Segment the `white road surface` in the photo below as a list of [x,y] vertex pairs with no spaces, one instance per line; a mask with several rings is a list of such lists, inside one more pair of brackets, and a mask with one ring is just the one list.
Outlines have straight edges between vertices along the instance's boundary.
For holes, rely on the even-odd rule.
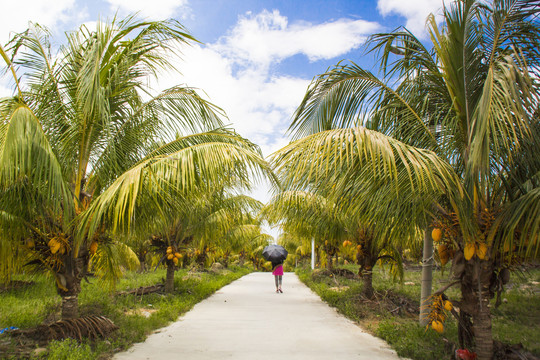
[[294,273],[286,273],[283,277],[283,294],[276,294],[273,276],[269,273],[252,273],[224,287],[207,299],[198,304],[175,322],[149,336],[145,342],[133,345],[128,351],[114,355],[115,360],[177,359],[198,360],[228,359],[243,360],[288,360],[303,359],[310,360],[387,359],[399,359],[395,352],[383,341],[367,333],[361,328],[332,309],[298,279]]

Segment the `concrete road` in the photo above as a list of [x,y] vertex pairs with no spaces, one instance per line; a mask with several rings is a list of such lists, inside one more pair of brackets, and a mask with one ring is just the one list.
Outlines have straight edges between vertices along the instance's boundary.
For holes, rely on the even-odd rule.
[[306,359],[337,360],[360,359],[398,359],[399,357],[381,340],[368,334],[324,303],[292,273],[285,273],[283,280],[283,294],[275,294],[273,275],[269,273],[252,273],[222,288],[212,296],[198,304],[190,311],[169,326],[161,329],[147,338],[146,342],[137,344],[125,352],[116,354],[114,358],[118,360],[155,359],[182,359],[195,360],[202,359],[275,360]]

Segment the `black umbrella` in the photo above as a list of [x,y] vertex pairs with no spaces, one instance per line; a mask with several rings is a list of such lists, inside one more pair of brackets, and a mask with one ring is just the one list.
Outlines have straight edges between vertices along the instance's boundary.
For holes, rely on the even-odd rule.
[[262,254],[264,258],[268,261],[270,261],[273,263],[278,263],[282,262],[286,259],[288,254],[287,250],[283,247],[279,245],[269,245],[264,248]]

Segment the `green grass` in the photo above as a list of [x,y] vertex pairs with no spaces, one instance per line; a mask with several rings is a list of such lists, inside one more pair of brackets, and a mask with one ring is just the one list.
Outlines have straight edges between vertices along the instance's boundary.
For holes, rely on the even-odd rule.
[[[347,279],[343,277],[321,275],[316,272],[312,274],[311,270],[303,268],[296,271],[299,277],[326,302],[345,316],[358,323],[373,334],[386,340],[397,352],[400,356],[415,360],[442,359],[453,359],[453,345],[458,344],[457,333],[457,325],[452,317],[445,322],[445,330],[443,334],[439,334],[418,324],[418,315],[404,311],[400,313],[390,313],[403,302],[418,308],[420,293],[420,271],[406,271],[403,283],[394,283],[390,275],[376,268],[374,274],[374,286],[379,295],[378,301],[365,302],[361,300],[362,283],[357,279]],[[501,295],[505,302],[498,308],[492,310],[493,334],[495,339],[507,344],[522,344],[526,350],[540,356],[540,296],[540,270],[532,270],[520,276],[513,275],[508,289]],[[439,271],[434,271],[433,291],[448,283],[448,273],[443,274]],[[458,288],[445,292],[452,299],[459,299]],[[358,267],[349,265],[345,267],[356,273]],[[395,299],[400,300],[394,305]]]
[[[111,319],[119,328],[108,339],[80,344],[69,340],[48,343],[46,358],[51,359],[104,359],[109,357],[115,352],[126,349],[134,343],[143,341],[151,332],[170,323],[189,310],[196,304],[227,284],[250,272],[248,268],[230,267],[228,271],[218,274],[207,272],[188,274],[187,270],[178,270],[175,275],[175,292],[167,295],[155,293],[142,296],[124,295],[115,295],[115,292],[161,283],[165,276],[165,269],[141,274],[128,272],[118,284],[114,292],[96,279],[92,279],[90,283],[83,282],[82,291],[79,297],[79,311],[81,316],[90,315],[103,315]],[[60,319],[61,299],[56,293],[51,279],[44,276],[32,277],[34,284],[27,287],[0,293],[0,329],[11,326],[23,329]],[[0,346],[0,358],[11,358],[13,354],[3,353]],[[4,335],[0,335],[0,344],[4,339]]]

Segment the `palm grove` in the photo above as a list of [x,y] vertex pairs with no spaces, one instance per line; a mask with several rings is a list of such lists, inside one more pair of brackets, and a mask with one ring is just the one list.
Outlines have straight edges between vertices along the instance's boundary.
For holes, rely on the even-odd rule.
[[[473,346],[481,359],[491,359],[493,352],[489,301],[502,290],[510,270],[522,262],[538,258],[540,214],[540,140],[538,79],[540,42],[537,1],[503,1],[483,2],[467,0],[450,3],[443,9],[442,24],[432,15],[428,19],[429,47],[404,28],[370,37],[368,50],[379,62],[377,75],[353,63],[339,63],[314,79],[294,115],[290,130],[295,140],[272,156],[273,169],[280,183],[278,194],[261,212],[262,216],[281,225],[286,236],[306,243],[314,238],[327,256],[328,265],[338,250],[346,247],[359,263],[366,297],[372,296],[371,269],[384,261],[400,274],[400,249],[417,246],[424,233],[434,228],[441,261],[451,260],[453,283],[461,289],[461,300],[456,303],[462,348]],[[52,55],[47,31],[37,26],[15,36],[1,52],[16,87],[15,96],[2,99],[0,137],[0,244],[1,274],[18,272],[23,264],[51,271],[63,304],[63,317],[76,316],[80,283],[90,264],[102,264],[102,273],[114,279],[120,260],[130,248],[156,251],[167,268],[167,281],[170,290],[175,267],[187,253],[181,251],[194,242],[200,250],[190,255],[203,261],[209,245],[221,242],[224,259],[233,252],[248,253],[240,239],[256,239],[255,248],[267,240],[253,214],[262,205],[236,193],[249,187],[252,176],[275,178],[256,145],[222,126],[223,112],[188,87],[178,86],[155,95],[146,85],[147,77],[171,66],[170,57],[180,46],[195,40],[175,21],[143,22],[130,18],[90,30],[84,27],[70,35],[58,54]],[[441,308],[431,304],[430,323],[442,321]]]
[[[314,79],[294,115],[290,130],[297,140],[273,155],[276,171],[286,191],[276,196],[267,210],[277,222],[280,218],[287,230],[300,238],[332,237],[319,244],[328,255],[340,244],[339,239],[347,239],[357,248],[357,259],[365,283],[364,294],[370,297],[371,268],[380,261],[390,261],[399,266],[399,257],[387,248],[403,249],[419,241],[424,231],[434,228],[441,264],[451,259],[452,285],[460,286],[461,298],[456,304],[461,347],[474,347],[480,359],[492,359],[493,343],[491,329],[490,300],[501,292],[511,270],[523,262],[538,258],[540,215],[539,67],[540,36],[539,1],[500,1],[486,2],[465,0],[451,3],[443,9],[441,25],[433,15],[428,18],[429,47],[404,28],[371,36],[367,47],[379,62],[379,73],[375,74],[353,63],[339,63]],[[433,328],[442,331],[444,290],[440,289],[432,299],[428,316]]]
[[[149,76],[171,67],[171,58],[179,47],[195,40],[176,21],[144,22],[129,18],[107,24],[99,24],[95,31],[84,27],[68,35],[66,45],[53,55],[48,31],[36,25],[14,37],[2,52],[8,71],[13,74],[17,94],[1,100],[0,151],[1,274],[7,276],[24,266],[51,273],[62,301],[62,318],[76,317],[81,280],[85,277],[90,261],[100,275],[112,281],[120,275],[119,266],[135,254],[123,244],[140,244],[150,237],[162,239],[168,246],[154,246],[154,250],[163,252],[165,264],[174,265],[179,261],[170,258],[168,249],[204,233],[205,225],[178,218],[190,211],[194,214],[206,211],[197,199],[204,198],[215,208],[231,209],[235,191],[248,188],[251,178],[270,175],[270,171],[257,146],[222,126],[224,115],[219,108],[199,97],[195,90],[184,86],[177,86],[154,95],[147,85]],[[228,225],[256,224],[254,218],[237,212],[250,213],[249,202],[239,199],[236,214],[229,217]],[[219,191],[220,197],[207,195]],[[222,225],[222,233],[231,232]]]

